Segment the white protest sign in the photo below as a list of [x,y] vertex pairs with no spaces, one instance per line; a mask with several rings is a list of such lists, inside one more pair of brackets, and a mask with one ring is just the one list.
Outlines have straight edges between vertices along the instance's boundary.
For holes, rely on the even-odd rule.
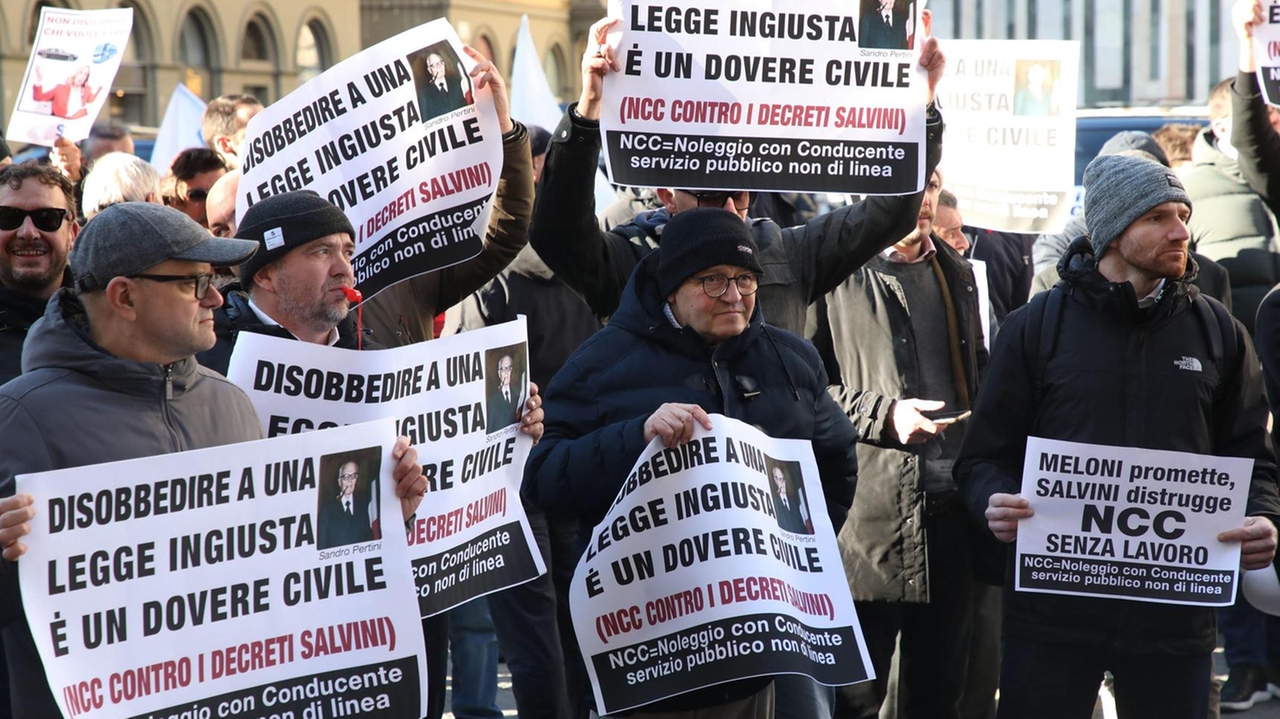
[[242,331],[237,338],[227,375],[249,395],[269,437],[384,418],[395,418],[397,435],[408,436],[418,451],[429,491],[408,535],[421,616],[431,616],[474,598],[531,580],[546,571],[518,494],[524,466],[533,442],[530,436],[519,432],[518,421],[528,396],[527,326],[522,319],[439,340],[383,350],[352,351]]
[[875,10],[864,12],[845,0],[812,0],[800,6],[779,0],[610,0],[610,15],[621,18],[608,39],[623,70],[606,75],[600,128],[611,181],[622,185],[700,189],[823,192],[894,195],[914,193],[923,187],[926,80],[914,49],[913,12],[902,12],[890,28]]
[[983,334],[984,344],[989,351],[992,343],[991,325],[992,315],[988,267],[985,261],[972,259],[968,259],[973,271],[978,295],[980,323]]
[[455,30],[443,18],[402,33],[344,60],[256,115],[248,124],[236,210],[239,222],[252,204],[274,194],[303,189],[313,190],[344,211],[356,231],[353,265],[357,285],[366,299],[398,281],[461,262],[480,253],[503,161],[501,135],[490,89],[476,89],[468,73],[475,63],[465,54]]
[[5,132],[9,142],[25,142],[52,147],[57,138],[65,137],[72,141],[79,141],[87,137],[94,122],[107,99],[131,32],[133,10],[128,8],[80,11],[46,6],[42,8],[29,63],[18,93],[16,105]]
[[946,148],[943,172],[944,187],[955,194],[965,224],[996,230],[1033,233],[1060,232],[1070,216],[1074,187],[1076,103],[1079,68],[1079,43],[1074,41],[1029,40],[947,40],[947,69],[938,89],[938,99],[946,114]]
[[1263,3],[1263,21],[1253,27],[1253,47],[1259,83],[1266,101],[1272,105],[1280,105],[1280,2],[1271,0]]
[[657,438],[644,450],[608,513],[594,530],[570,586],[571,614],[601,714],[611,714],[707,686],[745,678],[786,673],[804,674],[828,686],[869,680],[873,675],[827,510],[810,442],[772,439],[750,425],[719,415],[711,415],[712,432],[697,426],[691,441],[667,450]]
[[1127,599],[1168,604],[1223,606],[1234,603],[1241,545],[1218,542],[1218,533],[1242,526],[1253,466],[1253,460],[1057,441],[1033,437],[1028,439],[1021,494],[1029,500],[1036,516],[1018,523],[1016,589],[1022,591]]
[[[392,487],[394,425],[388,420],[331,431],[16,477],[18,491],[33,494],[37,511],[27,553],[18,563],[25,612],[54,697],[65,717],[255,716],[278,715],[416,717],[426,711],[424,651],[399,502],[392,491],[371,492],[371,487]],[[354,495],[384,528],[327,549],[318,539],[343,528],[326,505],[335,504],[333,475],[355,474]]]

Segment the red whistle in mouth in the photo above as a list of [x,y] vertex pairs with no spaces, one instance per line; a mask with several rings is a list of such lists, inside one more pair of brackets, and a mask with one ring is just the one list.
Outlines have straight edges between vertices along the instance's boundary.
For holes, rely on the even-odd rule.
[[354,304],[359,304],[362,300],[362,293],[358,290],[348,287],[341,287],[340,289],[348,301]]

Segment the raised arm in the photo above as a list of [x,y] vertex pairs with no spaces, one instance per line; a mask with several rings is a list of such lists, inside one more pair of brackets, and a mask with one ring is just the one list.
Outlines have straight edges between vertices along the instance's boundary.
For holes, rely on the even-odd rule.
[[[852,273],[884,249],[908,235],[916,226],[924,191],[902,196],[876,196],[816,217],[804,225],[782,229],[782,239],[787,248],[793,273],[804,286],[810,304],[839,286]],[[944,123],[933,102],[937,83],[943,74],[946,59],[935,38],[928,38],[923,49],[919,65],[927,72],[927,113],[924,178],[927,183],[941,159]]]
[[1239,71],[1231,94],[1232,108],[1232,126],[1230,142],[1238,150],[1240,170],[1249,186],[1272,206],[1280,200],[1280,137],[1272,125],[1270,109],[1263,98],[1256,74],[1256,62],[1253,49],[1253,30],[1262,20],[1261,0],[1239,0],[1232,9],[1232,20],[1240,44]]
[[465,50],[478,64],[470,71],[477,88],[491,87],[503,139],[503,162],[493,210],[486,232],[483,251],[473,258],[438,272],[438,294],[435,307],[441,311],[456,304],[491,280],[511,263],[527,243],[533,200],[533,173],[528,132],[522,124],[513,121],[510,116],[508,93],[505,82],[494,66],[474,49],[466,46]]

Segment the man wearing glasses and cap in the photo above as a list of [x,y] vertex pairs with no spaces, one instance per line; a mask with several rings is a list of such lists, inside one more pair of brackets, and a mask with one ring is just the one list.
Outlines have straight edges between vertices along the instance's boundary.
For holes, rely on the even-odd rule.
[[29,328],[43,314],[47,301],[64,282],[69,254],[78,232],[73,186],[65,175],[52,166],[30,162],[0,167],[0,384],[20,375],[22,347]]
[[[262,438],[261,424],[246,394],[219,374],[198,366],[193,355],[214,345],[213,312],[223,298],[211,284],[214,266],[238,265],[257,250],[257,242],[215,238],[180,211],[153,204],[125,203],[106,208],[81,234],[70,261],[76,288],[60,290],[30,333],[24,353],[26,373],[0,388],[0,495],[11,495],[0,501],[0,595],[4,642],[11,670],[13,715],[34,719],[54,719],[60,716],[21,608],[15,564],[27,549],[23,541],[37,510],[30,495],[13,495],[16,475],[213,447]],[[426,488],[414,451],[404,444],[395,448],[397,495],[417,498]]]
[[[578,103],[572,104],[553,134],[536,197],[529,235],[530,244],[557,276],[582,296],[602,322],[616,311],[625,283],[640,259],[662,243],[662,228],[672,216],[695,207],[715,207],[730,210],[747,222],[760,252],[759,260],[765,271],[759,299],[770,324],[802,335],[804,331],[807,306],[838,286],[849,274],[914,228],[923,193],[894,197],[876,197],[817,216],[804,225],[782,229],[768,219],[747,218],[751,193],[659,188],[657,193],[664,206],[605,232],[597,225],[592,188],[601,146],[599,126],[605,75],[622,69],[605,37],[618,18],[605,18],[592,26],[582,64],[583,87]],[[933,101],[936,84],[942,75],[945,59],[935,39],[927,41],[919,63],[928,73],[925,177],[931,176],[941,156],[942,119]]]

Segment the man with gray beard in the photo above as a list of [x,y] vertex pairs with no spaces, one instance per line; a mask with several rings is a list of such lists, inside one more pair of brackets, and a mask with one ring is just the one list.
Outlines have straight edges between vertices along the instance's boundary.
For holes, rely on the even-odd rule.
[[359,330],[349,315],[351,306],[343,290],[354,287],[355,279],[352,265],[355,231],[343,211],[311,191],[297,191],[269,197],[250,207],[238,229],[237,237],[259,241],[259,252],[239,266],[239,283],[224,288],[225,302],[215,313],[216,346],[196,357],[201,364],[225,374],[237,334],[248,331],[351,349],[360,346]]

